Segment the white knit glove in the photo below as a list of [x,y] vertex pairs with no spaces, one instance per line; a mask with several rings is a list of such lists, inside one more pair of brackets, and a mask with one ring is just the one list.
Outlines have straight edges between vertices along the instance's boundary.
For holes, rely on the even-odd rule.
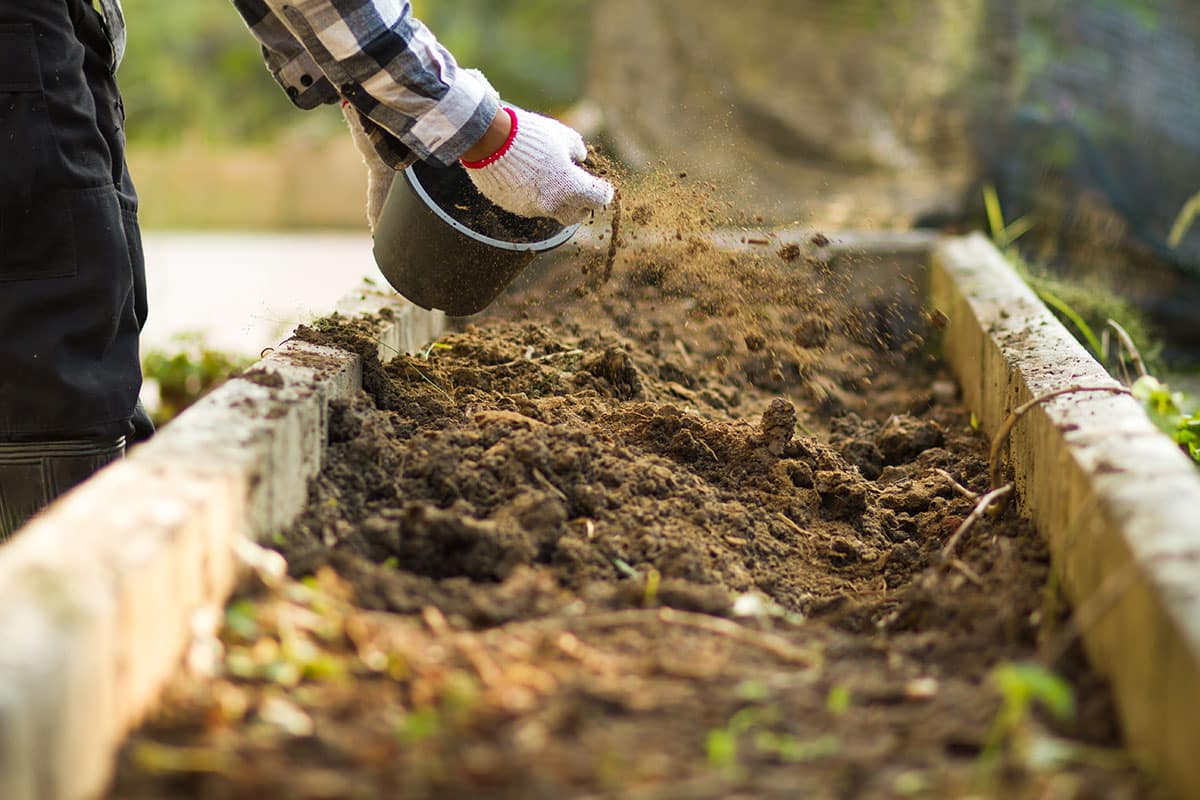
[[475,186],[490,201],[510,212],[524,217],[551,217],[566,225],[582,221],[592,211],[599,210],[612,201],[614,193],[612,185],[577,166],[588,156],[581,134],[555,120],[531,112],[506,108],[513,120],[514,131],[505,147],[489,158],[474,164],[463,162]]

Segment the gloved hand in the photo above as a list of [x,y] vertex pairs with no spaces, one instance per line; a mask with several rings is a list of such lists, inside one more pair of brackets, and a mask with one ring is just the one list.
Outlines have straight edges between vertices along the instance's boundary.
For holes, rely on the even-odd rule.
[[589,212],[601,209],[613,200],[614,189],[608,182],[587,172],[577,165],[588,157],[586,147],[579,133],[557,121],[531,112],[504,107],[512,121],[512,131],[507,142],[493,155],[479,162],[463,162],[476,188],[492,202],[510,212],[524,217],[551,217],[566,225],[582,221]]

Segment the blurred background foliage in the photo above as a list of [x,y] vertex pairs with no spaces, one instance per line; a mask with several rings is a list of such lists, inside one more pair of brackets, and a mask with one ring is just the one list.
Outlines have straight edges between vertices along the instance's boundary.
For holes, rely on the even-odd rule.
[[[130,165],[141,195],[141,219],[145,228],[314,230],[318,229],[364,230],[365,173],[338,111],[333,106],[304,113],[293,106],[266,71],[258,47],[229,0],[124,0],[130,43],[119,75],[126,106]],[[590,16],[588,0],[417,0],[413,9],[464,64],[481,69],[508,101],[554,113],[576,102],[583,90]]]
[[[228,0],[123,0],[130,32],[127,56],[120,73],[132,143],[161,145],[193,138],[236,145],[268,141],[290,133],[319,138],[343,132],[340,116],[326,109],[304,114],[293,107],[265,70],[255,42]],[[515,104],[554,110],[571,104],[580,96],[588,27],[588,0],[418,0],[413,9],[464,65],[478,67]]]
[[[829,227],[900,227],[978,221],[980,184],[994,184],[1006,210],[1038,221],[1022,244],[1043,260],[1094,266],[1128,245],[1195,278],[1200,276],[1200,232],[1169,243],[1172,222],[1200,183],[1200,6],[1193,0],[741,0],[413,0],[414,11],[464,64],[482,69],[507,100],[556,114],[586,96],[602,142],[634,168],[666,161],[715,183],[745,214],[775,223],[803,220]],[[336,108],[297,111],[267,75],[256,45],[228,0],[125,0],[131,40],[122,74],[133,165],[147,227],[363,229],[362,169]],[[1162,313],[1194,315],[1193,297],[1169,291]]]

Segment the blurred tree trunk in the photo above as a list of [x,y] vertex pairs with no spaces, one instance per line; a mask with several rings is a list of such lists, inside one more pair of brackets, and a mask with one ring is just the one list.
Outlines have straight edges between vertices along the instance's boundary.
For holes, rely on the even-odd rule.
[[776,221],[803,219],[815,224],[866,227],[902,226],[921,216],[956,213],[972,168],[966,95],[974,73],[985,0],[630,0],[610,0],[594,4],[592,59],[587,92],[603,112],[608,141],[622,159],[639,168],[661,161],[722,185],[748,214],[761,214]]

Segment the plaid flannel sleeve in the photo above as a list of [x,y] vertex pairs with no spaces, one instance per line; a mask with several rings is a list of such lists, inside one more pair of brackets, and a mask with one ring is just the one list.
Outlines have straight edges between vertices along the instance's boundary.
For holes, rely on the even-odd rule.
[[313,58],[262,0],[233,0],[234,5],[261,46],[264,59],[269,71],[295,105],[306,110],[337,101],[337,91],[323,74]]
[[381,157],[397,168],[417,158],[451,165],[484,134],[500,107],[483,82],[461,69],[452,56],[423,24],[414,18],[408,0],[232,0],[252,31],[264,47],[269,68],[297,105],[307,108],[343,97],[371,124],[367,129]]

